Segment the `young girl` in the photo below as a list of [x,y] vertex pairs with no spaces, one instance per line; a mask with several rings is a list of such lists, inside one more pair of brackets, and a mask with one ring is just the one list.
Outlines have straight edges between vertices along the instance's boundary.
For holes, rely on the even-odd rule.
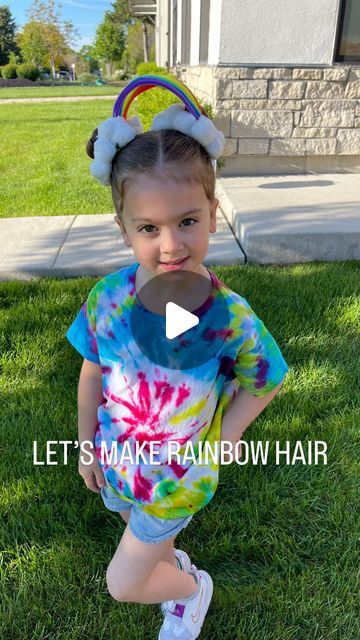
[[[127,524],[106,576],[108,590],[115,600],[151,604],[160,602],[164,618],[158,638],[192,640],[198,637],[212,597],[213,585],[209,574],[195,566],[184,551],[174,548],[176,536],[213,497],[218,481],[218,462],[176,461],[168,457],[170,441],[182,447],[191,443],[198,452],[200,443],[226,441],[234,444],[280,389],[288,367],[275,340],[244,298],[232,291],[201,263],[208,252],[209,234],[216,232],[215,161],[222,151],[223,139],[193,96],[190,105],[176,104],[154,118],[150,131],[142,132],[138,118],[127,120],[114,109],[114,117],[100,124],[88,144],[87,151],[94,160],[90,171],[100,182],[111,187],[116,217],[125,245],[132,248],[136,261],[130,266],[107,275],[96,283],[65,336],[83,357],[78,389],[79,442],[94,444],[93,462],[87,465],[79,458],[79,471],[88,489],[100,493],[106,507],[120,514]],[[196,311],[200,324],[170,343],[179,344],[180,352],[200,344],[202,357],[191,368],[164,366],[147,357],[132,335],[131,312],[141,289],[155,277],[182,270],[203,276],[210,289]],[[144,308],[144,323],[155,342],[158,354],[166,351],[169,342],[164,334],[164,317]],[[120,458],[125,447],[135,455],[131,458],[108,462],[102,453],[104,442],[107,453],[114,447]],[[133,90],[168,81],[164,78],[143,76],[136,80]],[[150,457],[150,443],[159,443],[159,458],[156,464]],[[218,313],[218,303],[228,309],[227,326],[221,326],[223,316]],[[223,344],[218,354],[210,350],[219,335]],[[136,459],[135,445],[145,445],[142,457]],[[180,83],[176,87],[189,98],[191,92]]]

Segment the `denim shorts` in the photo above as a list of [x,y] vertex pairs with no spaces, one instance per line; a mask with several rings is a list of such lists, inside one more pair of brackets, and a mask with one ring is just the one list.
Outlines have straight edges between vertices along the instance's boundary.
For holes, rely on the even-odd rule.
[[134,536],[141,541],[147,543],[159,543],[178,534],[181,529],[185,528],[193,517],[192,515],[186,517],[171,519],[162,519],[151,515],[143,511],[141,507],[130,503],[118,497],[106,486],[101,488],[101,494],[105,507],[111,511],[118,512],[129,510],[131,511],[128,523],[131,531]]

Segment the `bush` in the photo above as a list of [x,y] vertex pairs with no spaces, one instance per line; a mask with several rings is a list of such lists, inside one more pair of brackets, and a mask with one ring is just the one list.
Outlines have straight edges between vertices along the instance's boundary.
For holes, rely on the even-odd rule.
[[16,68],[18,78],[24,78],[30,80],[35,81],[39,78],[40,74],[39,70],[38,69],[35,65],[25,63],[20,65]]
[[116,81],[128,80],[129,74],[123,69],[118,69],[114,72],[113,77],[113,79]]
[[6,79],[13,79],[17,77],[17,70],[16,65],[12,64],[7,64],[2,67],[2,77]]
[[167,74],[168,72],[166,68],[157,66],[156,62],[146,62],[148,63],[143,62],[143,63],[138,64],[136,68],[136,74],[139,75],[145,75],[150,74],[148,75],[161,74],[159,75]]
[[96,80],[97,79],[95,75],[85,72],[78,75],[77,80],[81,83],[94,83]]

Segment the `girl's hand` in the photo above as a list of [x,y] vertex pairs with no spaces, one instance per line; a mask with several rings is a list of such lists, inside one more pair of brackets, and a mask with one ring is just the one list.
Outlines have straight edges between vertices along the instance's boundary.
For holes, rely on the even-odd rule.
[[79,457],[78,469],[80,474],[84,480],[85,484],[87,488],[96,493],[100,493],[100,487],[105,487],[106,485],[105,479],[100,465],[98,460],[94,455],[92,464],[84,465]]

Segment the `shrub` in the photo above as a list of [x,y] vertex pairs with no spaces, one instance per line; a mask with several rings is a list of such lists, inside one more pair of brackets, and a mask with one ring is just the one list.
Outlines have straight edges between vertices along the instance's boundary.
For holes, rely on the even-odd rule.
[[6,79],[13,79],[17,77],[17,70],[16,65],[12,64],[7,64],[2,67],[2,77]]
[[39,78],[40,74],[39,70],[38,69],[35,65],[25,63],[20,65],[16,68],[18,78],[24,78],[30,80],[35,81]]
[[77,80],[81,83],[92,83],[96,81],[96,76],[92,74],[85,72],[78,75]]
[[114,72],[113,77],[113,79],[116,81],[127,80],[129,76],[129,74],[123,69],[118,69]]
[[138,64],[136,68],[136,74],[139,75],[143,75],[147,74],[151,75],[156,74],[161,74],[159,75],[167,74],[167,69],[163,67],[158,67],[156,63],[157,62],[146,62],[148,63],[143,62],[143,63]]

